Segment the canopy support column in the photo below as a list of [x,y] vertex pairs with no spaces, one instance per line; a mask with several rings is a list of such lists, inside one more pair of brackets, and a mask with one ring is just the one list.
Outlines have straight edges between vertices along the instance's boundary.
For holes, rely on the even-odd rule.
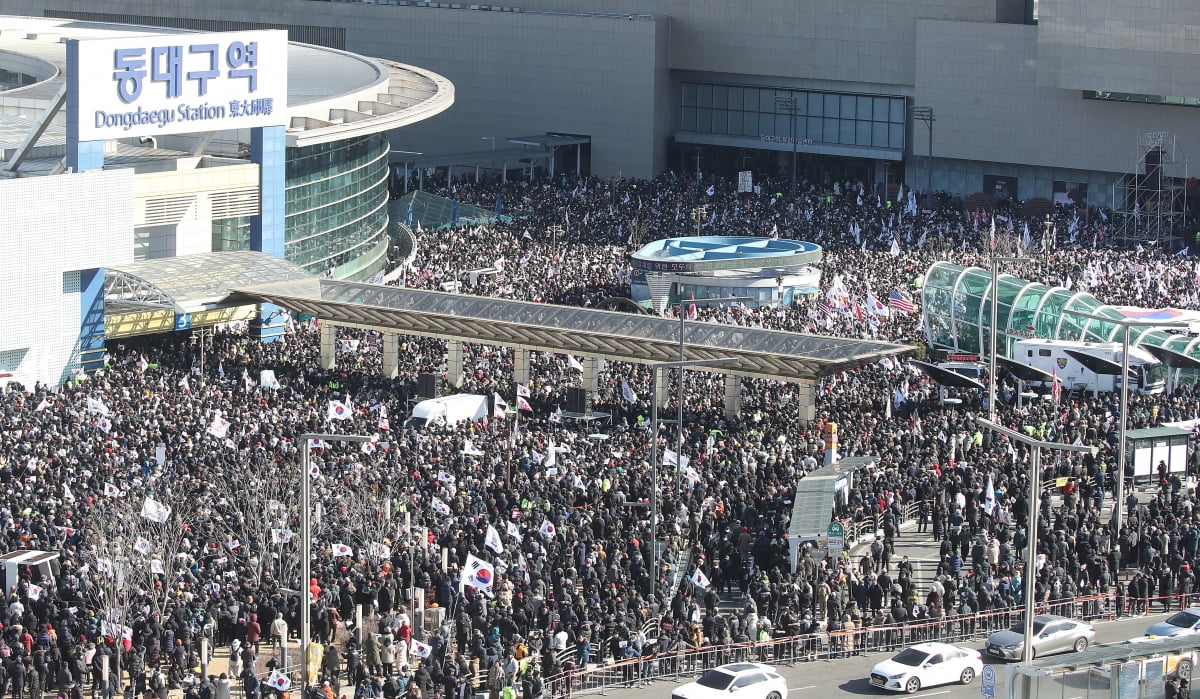
[[817,391],[814,381],[810,379],[803,379],[795,383],[798,389],[797,394],[798,417],[804,423],[810,423],[815,420]]
[[599,359],[591,357],[585,357],[583,363],[584,368],[583,373],[582,383],[587,395],[590,404],[595,401],[598,387]]
[[320,365],[323,370],[333,370],[336,366],[337,332],[337,327],[331,321],[323,321],[320,326]]
[[670,385],[667,380],[667,373],[668,369],[664,367],[657,367],[652,370],[656,373],[655,380],[655,387],[653,399],[659,407],[666,407],[668,404],[668,394]]
[[530,351],[525,349],[514,349],[513,379],[515,383],[529,387],[531,377],[530,364]]
[[382,354],[381,373],[386,378],[392,379],[398,377],[399,353],[399,337],[398,333],[392,332],[382,332]]
[[737,420],[740,416],[742,412],[742,395],[743,383],[741,377],[733,375],[724,375],[724,414],[726,419],[732,421]]
[[464,368],[463,345],[461,340],[456,339],[447,341],[447,380],[448,384],[456,388],[461,386],[464,376]]

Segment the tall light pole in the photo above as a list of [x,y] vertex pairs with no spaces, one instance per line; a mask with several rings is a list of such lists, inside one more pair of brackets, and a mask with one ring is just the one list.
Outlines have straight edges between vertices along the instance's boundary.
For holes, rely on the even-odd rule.
[[[681,459],[683,451],[683,435],[684,371],[683,366],[687,365],[685,354],[685,343],[687,314],[684,310],[684,304],[716,304],[724,302],[739,302],[745,300],[755,300],[748,297],[722,297],[714,298],[679,300],[676,304],[680,321],[679,336],[679,349],[677,393],[677,415],[676,422],[677,432],[676,449],[677,459]],[[677,495],[679,491],[681,464],[677,462],[674,483],[674,489]]]
[[921,107],[914,106],[910,109],[914,120],[918,120],[924,122],[928,129],[927,172],[927,195],[930,199],[930,208],[932,208],[932,152],[934,113],[932,107]]
[[330,442],[377,442],[378,436],[372,436],[307,433],[296,436],[301,446],[301,497],[300,512],[301,544],[301,583],[298,591],[300,595],[300,665],[302,690],[307,690],[308,684],[307,664],[311,642],[311,606],[313,601],[309,589],[311,574],[311,545],[312,541],[311,522],[311,446],[314,440],[319,440],[323,443]]
[[495,152],[496,146],[496,140],[494,136],[485,136],[483,137],[479,137],[483,140],[491,142],[491,150]]
[[1126,438],[1128,418],[1128,387],[1130,340],[1129,333],[1130,327],[1164,328],[1188,328],[1190,323],[1178,321],[1159,321],[1124,318],[1117,319],[1094,314],[1070,312],[1074,315],[1117,325],[1122,327],[1122,349],[1120,399],[1120,408],[1121,420],[1119,426],[1118,453],[1116,468],[1116,481],[1114,493],[1113,537],[1119,536],[1124,516],[1124,492],[1126,449]]
[[1028,261],[1028,258],[1014,257],[1003,257],[991,256],[990,315],[990,328],[988,400],[988,419],[994,421],[996,414],[995,402],[996,398],[996,367],[998,308],[998,262],[1021,262]]
[[[679,368],[681,372],[684,366],[716,366],[738,362],[735,358],[651,363],[651,431],[651,502],[649,556],[646,564],[650,571],[650,598],[654,598],[657,582],[657,555],[656,546],[657,542],[656,525],[658,513],[658,501],[659,481],[658,468],[659,464],[658,451],[659,426],[658,411],[657,378],[660,369]],[[679,454],[677,452],[677,471]]]
[[[982,418],[977,418],[978,424],[987,429],[1021,443],[1029,447],[1031,464],[1028,537],[1023,585],[1024,603],[1024,643],[1022,653],[1022,663],[1028,663],[1032,659],[1033,639],[1033,621],[1035,609],[1034,589],[1037,548],[1037,519],[1039,511],[1040,487],[1040,453],[1042,449],[1095,454],[1098,449],[1093,446],[1075,445],[1041,441]],[[992,494],[985,494],[990,498]]]
[[695,226],[695,232],[698,237],[701,232],[701,227],[703,223],[704,219],[707,214],[707,205],[700,205],[692,208],[692,216]]
[[[777,109],[781,109],[790,115],[790,135],[789,140],[792,147],[792,154],[790,174],[790,187],[789,200],[795,200],[797,196],[797,147],[799,142],[796,136],[796,129],[799,106],[799,97],[794,96],[775,96]],[[811,145],[812,141],[806,138],[804,141],[805,145]]]

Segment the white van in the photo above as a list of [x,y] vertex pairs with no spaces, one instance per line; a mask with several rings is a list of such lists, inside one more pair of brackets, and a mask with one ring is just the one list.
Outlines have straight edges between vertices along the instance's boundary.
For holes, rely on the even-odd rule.
[[457,394],[420,401],[414,406],[411,416],[405,423],[405,428],[419,428],[438,422],[449,425],[465,421],[478,421],[490,416],[491,399],[487,396],[471,394]]

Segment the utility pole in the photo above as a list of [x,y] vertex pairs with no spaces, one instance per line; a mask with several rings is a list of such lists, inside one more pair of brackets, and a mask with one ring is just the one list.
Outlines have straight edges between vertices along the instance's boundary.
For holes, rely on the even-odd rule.
[[332,442],[373,442],[378,440],[378,436],[345,435],[310,433],[298,435],[297,439],[300,447],[301,485],[300,520],[301,533],[301,582],[298,589],[300,600],[300,650],[301,696],[306,696],[308,684],[307,667],[311,644],[311,609],[313,602],[309,588],[312,559],[311,546],[312,542],[311,503],[311,446],[314,440],[319,440],[323,443]]
[[205,385],[206,367],[206,351],[212,348],[215,332],[213,326],[204,326],[206,327],[193,328],[190,341],[195,346],[199,348],[201,356],[199,376],[199,382],[202,387]]
[[[790,135],[789,140],[792,147],[792,153],[790,173],[790,188],[789,199],[794,201],[797,197],[797,149],[798,141],[796,137],[796,129],[799,106],[799,98],[795,96],[776,96],[775,99],[777,108],[782,110],[790,115]],[[811,145],[811,139],[804,139],[806,145]]]
[[[992,421],[980,418],[976,421],[983,427],[1016,442],[1024,444],[1030,448],[1030,487],[1028,539],[1025,557],[1025,571],[1022,582],[1022,592],[1024,596],[1024,617],[1023,621],[1024,641],[1022,663],[1029,663],[1033,656],[1033,623],[1035,607],[1035,590],[1037,543],[1037,519],[1039,514],[1040,484],[1040,454],[1042,449],[1095,454],[1098,450],[1093,446],[1080,446],[1037,440],[1022,433],[1004,427]],[[995,497],[992,493],[986,493],[988,501]]]
[[929,208],[933,209],[932,198],[932,154],[933,132],[933,124],[935,120],[934,112],[931,107],[917,107],[915,106],[911,108],[913,119],[924,122],[928,129],[927,158],[927,196],[930,200],[929,204]]
[[[1063,313],[1070,314],[1116,325],[1122,328],[1122,348],[1120,398],[1120,417],[1118,445],[1118,453],[1115,478],[1113,520],[1113,535],[1119,537],[1124,515],[1124,493],[1126,450],[1126,438],[1128,419],[1128,400],[1130,333],[1130,327],[1157,328],[1188,328],[1190,323],[1178,321],[1164,321],[1142,320],[1130,318],[1112,318],[1105,316],[1069,311]],[[1083,330],[1086,337],[1086,325]]]
[[996,366],[998,309],[998,264],[1002,262],[1026,262],[1029,258],[1007,257],[999,257],[994,255],[990,258],[991,264],[991,284],[989,289],[990,303],[989,359],[988,406],[988,419],[994,421],[996,416]]

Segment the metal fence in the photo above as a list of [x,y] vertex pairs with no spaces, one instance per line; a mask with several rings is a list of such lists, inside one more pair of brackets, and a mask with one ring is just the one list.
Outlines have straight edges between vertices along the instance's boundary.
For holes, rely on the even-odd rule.
[[[587,694],[602,694],[611,689],[636,686],[657,680],[691,676],[705,669],[732,662],[751,661],[783,665],[893,652],[908,645],[925,641],[956,643],[985,637],[998,630],[1012,627],[1022,617],[1023,607],[1017,606],[999,610],[898,624],[824,633],[775,637],[767,641],[712,646],[650,655],[557,674],[546,679],[546,694],[554,699]],[[1054,601],[1038,607],[1038,613],[1049,613],[1082,620],[1110,619],[1121,613],[1148,614],[1163,606],[1163,599],[1122,600],[1124,609],[1119,612],[1115,595],[1107,594]],[[1166,599],[1174,609],[1187,605],[1187,600]]]

